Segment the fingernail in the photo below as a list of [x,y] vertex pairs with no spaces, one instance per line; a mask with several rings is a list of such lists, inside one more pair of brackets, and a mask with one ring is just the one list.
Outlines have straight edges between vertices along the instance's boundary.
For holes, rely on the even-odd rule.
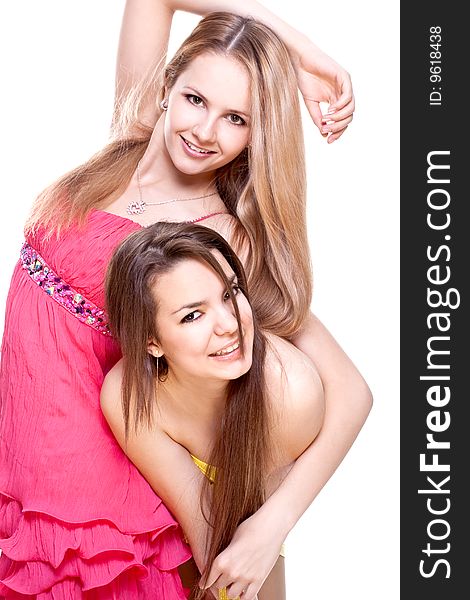
[[332,131],[331,127],[323,127],[322,130],[322,134],[326,134]]
[[327,112],[326,114],[328,115],[332,114],[336,112],[336,108],[330,108]]

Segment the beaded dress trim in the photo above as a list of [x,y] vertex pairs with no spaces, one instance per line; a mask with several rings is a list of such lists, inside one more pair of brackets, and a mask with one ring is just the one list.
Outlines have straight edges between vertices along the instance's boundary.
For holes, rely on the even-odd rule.
[[102,334],[107,336],[111,336],[107,316],[105,311],[87,299],[68,284],[49,267],[47,263],[43,258],[29,243],[25,242],[21,249],[21,259],[22,265],[33,281],[40,287],[54,300],[83,323],[91,327]]

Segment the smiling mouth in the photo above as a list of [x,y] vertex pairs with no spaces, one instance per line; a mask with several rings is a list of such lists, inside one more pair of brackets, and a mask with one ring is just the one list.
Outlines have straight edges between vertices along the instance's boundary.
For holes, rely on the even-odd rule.
[[234,352],[239,349],[240,343],[239,345],[239,341],[236,342],[214,353],[210,354],[210,356],[225,356],[230,354]]
[[190,142],[182,136],[180,136],[181,138],[188,147],[189,148],[193,151],[197,152],[201,154],[211,154],[215,153],[214,151],[206,150],[202,149],[195,145]]

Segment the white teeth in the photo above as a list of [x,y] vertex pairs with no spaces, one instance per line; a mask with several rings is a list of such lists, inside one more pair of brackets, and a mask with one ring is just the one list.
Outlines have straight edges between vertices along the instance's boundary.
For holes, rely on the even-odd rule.
[[186,144],[193,150],[197,152],[205,154],[209,154],[211,152],[209,151],[203,150],[195,146],[185,139]]
[[213,354],[216,356],[220,356],[228,354],[239,348],[239,342],[236,343]]

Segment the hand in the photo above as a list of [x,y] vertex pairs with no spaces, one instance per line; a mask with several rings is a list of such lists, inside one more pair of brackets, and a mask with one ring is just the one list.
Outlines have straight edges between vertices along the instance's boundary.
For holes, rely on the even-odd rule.
[[[341,66],[311,43],[307,43],[301,49],[297,51],[293,63],[296,70],[299,89],[312,119],[322,135],[327,138],[328,143],[332,143],[342,135],[352,120],[355,107],[355,103],[350,75]],[[319,105],[320,101],[330,104],[327,113],[323,116]]]
[[285,532],[280,530],[279,521],[267,524],[267,518],[258,511],[238,526],[230,544],[223,552],[218,555],[211,566],[205,587],[210,587],[214,593],[221,588],[226,587],[228,597],[232,599],[239,597],[243,600],[256,600],[257,594],[279,557],[279,552],[285,537]]

